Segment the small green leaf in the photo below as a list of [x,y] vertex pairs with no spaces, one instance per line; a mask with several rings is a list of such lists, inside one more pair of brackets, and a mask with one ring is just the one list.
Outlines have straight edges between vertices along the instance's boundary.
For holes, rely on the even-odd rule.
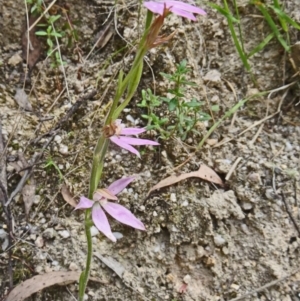
[[219,105],[215,105],[211,106],[211,111],[216,112],[218,112],[220,108],[219,109]]
[[176,107],[177,109],[178,105],[178,100],[177,98],[173,98],[173,100],[172,98],[168,104],[168,108],[170,111],[174,111]]
[[51,35],[52,36],[60,38],[63,36],[61,34],[56,32],[52,32]]
[[43,31],[39,31],[35,32],[36,35],[41,36],[47,36],[48,35],[47,32]]

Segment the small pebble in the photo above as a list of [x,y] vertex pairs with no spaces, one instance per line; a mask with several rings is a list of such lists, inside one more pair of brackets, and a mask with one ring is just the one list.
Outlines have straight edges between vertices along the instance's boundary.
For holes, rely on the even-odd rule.
[[119,232],[112,232],[112,233],[115,237],[117,240],[118,240],[122,238],[123,238],[123,234]]
[[61,230],[63,231],[59,231],[58,233],[62,238],[66,238],[70,237],[70,235],[69,231],[65,230]]
[[238,291],[240,287],[239,285],[233,283],[233,285],[232,283],[230,287],[236,291]]
[[61,143],[62,139],[62,137],[58,135],[57,134],[54,138],[54,141],[59,144]]
[[125,119],[133,124],[135,124],[135,120],[131,115],[127,115],[126,117],[127,118]]
[[172,202],[176,202],[177,200],[176,194],[175,193],[171,193],[170,195],[170,199]]
[[221,246],[225,244],[226,242],[226,241],[222,236],[218,235],[217,234],[214,238],[214,242],[216,246]]
[[77,266],[78,265],[73,262],[71,262],[69,266],[69,268],[72,272],[73,271],[79,270],[79,267]]
[[186,199],[182,204],[182,207],[185,207],[189,205],[189,203]]
[[253,207],[252,203],[248,202],[242,202],[241,205],[242,209],[245,210],[251,210]]
[[52,228],[48,228],[43,232],[42,236],[46,239],[51,239],[56,237],[57,236],[57,232]]
[[44,243],[43,237],[42,236],[38,236],[35,241],[35,243],[36,247],[41,248],[43,247]]
[[187,284],[189,284],[191,280],[191,276],[189,275],[185,275],[183,279],[183,281]]
[[64,154],[68,154],[68,146],[61,144],[59,148],[59,151],[60,153],[66,155]]

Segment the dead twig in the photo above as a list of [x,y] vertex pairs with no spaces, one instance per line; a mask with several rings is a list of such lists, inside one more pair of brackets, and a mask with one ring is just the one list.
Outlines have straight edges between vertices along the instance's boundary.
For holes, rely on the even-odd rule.
[[92,98],[96,95],[97,91],[96,90],[92,90],[91,92],[83,96],[79,99],[77,101],[66,113],[64,117],[56,123],[56,125],[48,132],[40,136],[32,141],[33,145],[34,144],[38,143],[41,139],[47,136],[53,136],[53,133],[57,134],[57,133],[66,122],[66,121],[70,119],[73,114],[88,100]]
[[283,192],[281,192],[282,201],[284,202],[286,209],[287,212],[297,231],[298,233],[299,238],[300,236],[300,229],[298,224],[294,217],[290,208],[286,200]]
[[300,268],[298,268],[292,272],[288,275],[286,276],[271,282],[252,291],[243,295],[243,296],[238,297],[228,300],[231,301],[237,301],[242,300],[247,297],[249,297],[257,293],[273,286],[279,283],[290,277],[299,271],[300,271]]
[[2,154],[0,164],[0,189],[1,191],[0,196],[3,209],[4,213],[5,213],[8,230],[8,272],[9,286],[11,290],[13,286],[12,258],[12,251],[10,247],[11,247],[12,243],[12,231],[13,233],[12,224],[12,220],[11,211],[9,206],[5,206],[5,202],[6,203],[8,198],[7,193],[7,188],[6,167],[6,158],[4,144],[2,134],[2,125],[0,121],[0,153]]
[[66,114],[54,127],[54,128],[47,133],[39,137],[33,141],[31,145],[36,143],[40,141],[43,137],[50,136],[50,138],[44,144],[41,151],[34,156],[30,163],[30,167],[25,171],[23,176],[15,189],[11,194],[9,198],[5,203],[5,206],[8,206],[14,198],[22,189],[27,180],[33,172],[34,168],[37,164],[41,158],[44,152],[44,151],[52,141],[57,133],[61,130],[63,125],[66,123],[79,107],[85,103],[88,99],[90,99],[96,95],[96,90],[92,90],[91,92],[87,94],[82,97],[68,110]]

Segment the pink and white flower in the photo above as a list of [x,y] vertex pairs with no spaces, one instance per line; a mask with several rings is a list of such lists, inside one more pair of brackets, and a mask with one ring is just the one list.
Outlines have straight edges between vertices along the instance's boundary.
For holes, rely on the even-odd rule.
[[160,144],[156,142],[151,140],[143,139],[138,138],[128,137],[128,135],[137,135],[142,133],[146,131],[146,129],[144,128],[125,128],[124,124],[122,124],[120,119],[116,119],[114,123],[114,134],[111,136],[109,138],[112,142],[125,149],[135,154],[140,158],[140,153],[131,145],[158,145]]
[[105,189],[100,189],[95,192],[93,201],[83,196],[81,197],[79,202],[75,209],[85,209],[92,208],[92,219],[95,225],[98,229],[101,232],[108,238],[114,242],[117,241],[111,230],[111,228],[105,213],[106,212],[118,221],[122,223],[137,229],[141,230],[145,230],[144,224],[131,213],[128,209],[121,205],[116,203],[110,202],[106,199],[117,200],[116,194],[118,194],[128,185],[134,180],[134,177],[128,177],[126,178],[122,178],[114,182],[109,186]]
[[196,21],[194,14],[206,15],[205,11],[195,6],[181,1],[167,0],[158,0],[154,1],[148,1],[144,2],[144,5],[147,9],[156,14],[162,15],[164,14],[164,10],[167,9],[173,13],[177,15],[191,20]]

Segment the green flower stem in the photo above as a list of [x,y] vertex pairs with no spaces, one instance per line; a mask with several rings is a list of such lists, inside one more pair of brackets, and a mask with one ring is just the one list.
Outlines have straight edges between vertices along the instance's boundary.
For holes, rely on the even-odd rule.
[[91,227],[93,223],[92,224],[91,213],[91,209],[87,209],[85,213],[85,232],[87,240],[87,255],[86,266],[85,270],[81,273],[79,283],[79,301],[83,301],[85,292],[89,277],[91,268],[92,254],[92,244]]
[[[106,125],[110,124],[113,120],[116,120],[122,111],[128,104],[136,91],[140,81],[143,69],[143,60],[145,55],[149,49],[148,49],[147,45],[146,40],[150,27],[153,16],[152,12],[148,11],[147,14],[144,33],[139,44],[138,51],[135,58],[131,68],[124,80],[123,79],[123,73],[121,72],[119,77],[118,84],[117,92],[113,101],[113,103],[107,118],[105,124]],[[124,102],[117,107],[126,89],[127,89],[127,94]]]
[[[122,111],[127,105],[136,91],[139,84],[143,68],[143,59],[148,49],[146,41],[153,15],[152,13],[148,11],[144,34],[139,45],[138,51],[132,66],[127,76],[123,79],[124,75],[122,71],[119,73],[117,89],[114,100],[104,124],[108,125],[119,116]],[[98,141],[94,151],[92,167],[90,178],[88,198],[93,199],[94,192],[97,188],[100,181],[104,164],[104,158],[110,141],[102,133]],[[85,232],[87,240],[87,256],[85,269],[81,274],[79,281],[79,301],[83,301],[90,273],[92,260],[92,246],[91,227],[93,224],[91,216],[91,209],[87,209],[85,213]],[[126,89],[127,89],[126,97],[123,103],[117,107]]]

